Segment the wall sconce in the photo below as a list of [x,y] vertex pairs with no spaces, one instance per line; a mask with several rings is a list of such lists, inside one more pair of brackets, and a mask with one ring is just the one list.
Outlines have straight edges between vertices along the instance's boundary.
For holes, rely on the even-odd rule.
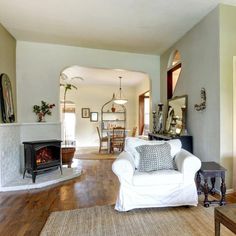
[[201,88],[201,103],[199,104],[195,104],[194,107],[196,111],[202,111],[206,109],[206,93],[205,88]]

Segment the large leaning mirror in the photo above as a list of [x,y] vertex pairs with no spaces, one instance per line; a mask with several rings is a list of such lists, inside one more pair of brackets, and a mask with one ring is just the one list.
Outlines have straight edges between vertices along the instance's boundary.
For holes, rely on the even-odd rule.
[[15,121],[15,117],[13,101],[13,96],[12,91],[11,82],[7,74],[2,73],[0,76],[0,102],[2,121],[5,123],[10,123]]
[[167,108],[168,106],[167,117],[165,126],[165,130],[168,134],[175,135],[180,135],[180,134],[185,132],[186,117],[187,103],[187,95],[185,95],[176,97],[169,99],[168,100]]

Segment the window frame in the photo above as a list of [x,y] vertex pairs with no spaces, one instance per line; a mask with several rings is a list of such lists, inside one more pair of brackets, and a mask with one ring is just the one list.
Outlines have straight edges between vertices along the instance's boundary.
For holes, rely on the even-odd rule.
[[182,68],[182,63],[180,62],[176,64],[171,68],[167,71],[167,99],[171,99],[173,96],[173,72],[174,72],[179,69]]

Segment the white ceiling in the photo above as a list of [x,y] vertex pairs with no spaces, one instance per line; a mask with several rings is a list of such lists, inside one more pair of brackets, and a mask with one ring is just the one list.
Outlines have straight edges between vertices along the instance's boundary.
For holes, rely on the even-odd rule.
[[47,0],[43,1],[33,0],[0,0],[0,21],[13,36],[18,40],[42,42],[70,45],[85,47],[106,49],[151,54],[159,54],[167,49],[205,16],[209,12],[221,2],[236,5],[236,0],[118,0]]
[[[116,69],[110,69],[90,68],[82,67],[75,65],[70,67],[69,67],[62,71],[62,73],[69,79],[65,81],[78,86],[89,85],[114,85],[118,87],[119,87],[119,76],[123,77],[122,78],[122,87],[126,86],[127,87],[133,86],[132,87],[136,86],[144,80],[149,78],[147,74],[139,72],[131,71]],[[82,78],[84,80],[82,80],[78,78]],[[63,82],[63,80],[60,81]]]

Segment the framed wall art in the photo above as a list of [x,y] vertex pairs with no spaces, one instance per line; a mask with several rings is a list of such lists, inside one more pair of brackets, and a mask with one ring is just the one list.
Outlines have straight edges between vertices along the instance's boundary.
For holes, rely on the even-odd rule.
[[90,116],[90,109],[88,108],[82,108],[82,113],[81,111],[82,115],[82,118],[89,118]]
[[98,122],[98,112],[90,112],[90,121],[93,122]]

